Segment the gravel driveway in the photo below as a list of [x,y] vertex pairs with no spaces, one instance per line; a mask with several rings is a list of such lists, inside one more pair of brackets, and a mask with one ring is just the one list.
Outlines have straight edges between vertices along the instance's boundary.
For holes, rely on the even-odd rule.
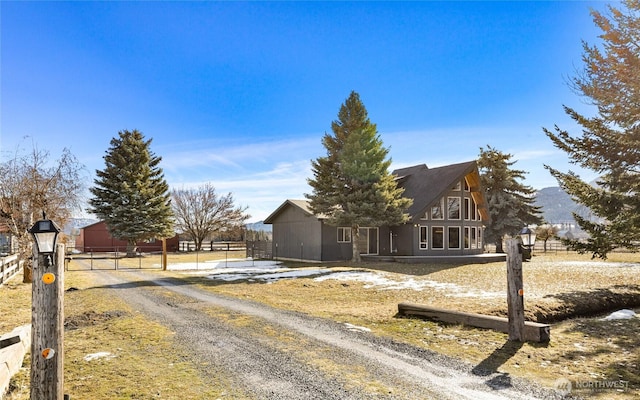
[[[121,270],[117,271],[102,271],[95,276],[103,285],[113,288],[118,295],[140,312],[166,326],[176,333],[176,342],[190,350],[191,362],[213,381],[216,375],[205,366],[212,365],[230,371],[236,386],[246,393],[246,398],[265,399],[539,399],[562,399],[556,391],[543,389],[530,383],[497,373],[480,373],[471,366],[426,350],[380,338],[358,328],[293,312],[280,310],[255,302],[213,294],[154,272]],[[212,314],[211,309],[245,319],[243,324],[227,321]],[[152,290],[159,287],[167,290]]]

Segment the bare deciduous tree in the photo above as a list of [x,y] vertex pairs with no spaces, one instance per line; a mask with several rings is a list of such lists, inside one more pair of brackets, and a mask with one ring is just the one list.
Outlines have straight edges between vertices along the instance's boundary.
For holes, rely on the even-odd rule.
[[558,228],[550,224],[546,223],[538,226],[535,230],[536,234],[536,238],[543,241],[544,245],[544,252],[547,253],[547,244],[548,240],[555,238],[558,232]]
[[[24,153],[18,148],[13,157],[7,161],[0,163],[0,222],[6,225],[10,233],[18,242],[20,258],[24,260],[30,260],[32,252],[32,239],[28,230],[43,212],[50,219],[62,226],[68,222],[74,210],[80,209],[82,193],[85,187],[81,175],[84,167],[68,149],[64,149],[59,159],[51,162],[49,152],[38,148],[34,145],[31,153]],[[23,282],[31,282],[32,278],[31,263],[25,262]]]
[[172,190],[172,203],[176,228],[179,232],[187,235],[194,241],[197,250],[201,250],[202,244],[212,233],[241,225],[251,216],[245,213],[246,207],[235,206],[231,192],[224,196],[218,196],[213,185],[206,184],[195,189]]

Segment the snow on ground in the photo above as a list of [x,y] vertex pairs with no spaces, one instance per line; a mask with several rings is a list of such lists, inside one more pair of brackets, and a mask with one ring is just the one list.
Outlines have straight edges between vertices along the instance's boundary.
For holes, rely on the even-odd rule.
[[636,317],[636,313],[632,310],[628,309],[624,309],[612,313],[606,317],[601,320],[614,320],[631,319],[635,317]]
[[[393,279],[389,273],[378,271],[336,271],[330,268],[321,267],[311,268],[288,268],[275,261],[259,261],[250,259],[233,259],[195,263],[170,264],[167,269],[190,274],[203,275],[210,279],[229,282],[241,280],[270,283],[276,282],[281,279],[293,279],[305,277],[312,277],[317,283],[329,280],[357,282],[364,283],[364,288],[375,288],[381,290],[401,290],[405,289],[419,291],[426,289],[434,289],[449,297],[496,298],[506,298],[506,293],[498,292],[490,292],[446,282],[408,277],[401,280]],[[602,319],[607,321],[632,318],[637,317],[636,312],[626,309],[617,311]],[[600,262],[571,262],[570,265],[579,265],[587,267],[602,266]],[[623,267],[638,266],[638,264],[616,263],[607,263],[606,265],[616,267]],[[363,330],[368,328],[348,326],[351,330]]]
[[88,362],[103,358],[108,359],[115,358],[116,356],[108,352],[97,352],[99,353],[94,353],[85,355],[84,360]]
[[485,298],[506,297],[506,293],[488,292],[471,288],[466,288],[456,284],[440,282],[431,280],[416,280],[413,278],[409,278],[399,281],[388,278],[386,274],[379,272],[345,271],[343,272],[337,272],[319,277],[313,279],[317,281],[322,281],[332,279],[343,281],[351,281],[366,282],[365,288],[378,288],[382,290],[393,290],[410,289],[420,291],[426,288],[430,288],[445,292],[445,295],[453,297],[480,297]]
[[281,267],[279,262],[271,261],[259,261],[248,259],[230,259],[225,261],[213,261],[201,263],[188,263],[172,264],[168,266],[168,270],[180,270],[185,271],[190,274],[205,275],[210,279],[226,281],[246,280],[253,281],[262,281],[270,283],[274,282],[280,279],[291,279],[316,275],[327,273],[330,270],[326,268],[302,269],[296,269]]
[[350,331],[359,332],[371,332],[371,329],[364,327],[359,326],[350,324],[351,323],[344,323],[344,324]]
[[499,298],[506,297],[505,293],[483,291],[454,284],[430,280],[416,279],[409,277],[402,280],[391,279],[389,274],[382,272],[354,271],[343,271],[337,272],[330,268],[319,267],[315,268],[283,268],[279,262],[271,261],[257,261],[249,259],[231,259],[224,261],[172,264],[168,266],[169,270],[186,271],[183,273],[205,275],[210,279],[230,282],[239,280],[258,281],[272,283],[282,279],[292,279],[304,277],[314,277],[314,280],[319,282],[329,280],[364,282],[366,288],[377,288],[381,290],[399,290],[406,289],[420,291],[426,288],[435,289],[443,292],[446,296],[458,297]]

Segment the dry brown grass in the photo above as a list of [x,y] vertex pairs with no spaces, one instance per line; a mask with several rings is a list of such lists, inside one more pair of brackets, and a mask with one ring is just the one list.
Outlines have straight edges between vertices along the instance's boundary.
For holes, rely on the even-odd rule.
[[0,287],[0,333],[7,333],[19,326],[31,323],[31,285],[22,283],[22,274],[20,273],[11,280]]
[[[613,262],[639,262],[638,255],[613,255],[606,265],[590,265],[590,257],[573,254],[537,255],[532,261],[524,264],[525,306],[530,317],[536,317],[536,311],[551,320],[566,319],[552,326],[551,342],[547,344],[526,343],[521,346],[508,343],[506,334],[461,326],[445,325],[419,319],[396,317],[398,303],[406,301],[462,311],[499,314],[506,310],[506,263],[467,265],[439,265],[384,263],[365,263],[358,265],[332,264],[333,268],[384,272],[389,279],[400,281],[411,279],[418,283],[428,281],[454,285],[447,288],[425,286],[420,290],[385,290],[356,281],[317,281],[312,278],[301,278],[266,284],[251,282],[222,282],[191,277],[187,279],[215,292],[260,301],[280,308],[289,309],[370,328],[375,334],[389,337],[459,358],[475,366],[477,371],[497,371],[538,381],[550,388],[559,377],[575,381],[629,380],[630,392],[623,393],[610,391],[577,393],[602,398],[636,398],[640,385],[640,339],[636,333],[640,328],[640,318],[621,321],[601,321],[597,318],[576,318],[576,312],[587,314],[601,314],[608,310],[640,306],[640,266],[611,266]],[[297,263],[289,265],[302,268],[311,266]],[[486,296],[476,297],[466,296],[468,292]]]
[[[65,392],[78,399],[150,399],[155,398],[178,399],[208,399],[225,397],[242,398],[226,378],[226,371],[216,371],[216,381],[205,380],[196,367],[186,362],[186,353],[173,342],[173,333],[161,325],[142,316],[105,288],[94,288],[93,279],[98,272],[72,272],[65,273],[65,286],[79,289],[65,293],[65,331],[64,335],[65,355],[64,368]],[[19,301],[20,309],[4,301],[0,303],[2,315],[12,315],[10,310],[15,310],[17,315],[30,315],[30,285],[20,284],[16,289],[0,288],[2,295],[20,290],[21,295],[13,295],[12,300]],[[22,363],[25,367],[12,380],[7,400],[25,400],[29,398],[29,357]],[[85,355],[108,351],[113,356],[90,361],[85,360]],[[22,323],[23,318],[12,317],[13,323]],[[2,319],[3,327],[11,323]]]
[[[384,272],[389,279],[400,281],[412,279],[416,282],[430,281],[454,285],[444,289],[426,286],[421,290],[385,290],[359,282],[301,278],[266,284],[246,281],[222,282],[185,275],[175,271],[157,273],[177,277],[217,293],[252,299],[285,309],[289,309],[370,328],[374,334],[388,337],[456,357],[471,364],[479,375],[493,370],[510,375],[530,378],[551,388],[558,377],[581,381],[627,380],[631,391],[620,394],[611,390],[594,393],[587,391],[577,394],[599,398],[637,398],[640,381],[640,336],[640,318],[620,321],[602,321],[597,318],[572,318],[553,324],[550,343],[544,345],[528,343],[519,345],[508,342],[506,334],[460,326],[446,325],[420,319],[396,317],[397,303],[407,301],[463,311],[486,313],[504,312],[506,297],[506,264],[502,263],[470,265],[437,265],[384,263],[352,265],[335,263],[327,266],[337,269]],[[205,386],[192,366],[181,363],[180,352],[171,346],[171,332],[141,317],[103,288],[67,293],[65,306],[68,320],[83,326],[66,334],[67,355],[65,378],[70,393],[85,399],[80,393],[101,393],[99,398],[151,398],[158,395],[149,388],[161,387],[165,390],[192,394],[180,398],[207,398],[206,389],[220,394],[224,389],[224,377],[218,387]],[[535,311],[544,311],[546,317],[571,315],[582,309],[592,312],[639,306],[640,266],[589,266],[590,257],[573,254],[535,255],[532,261],[524,264],[525,306],[529,316],[536,317]],[[30,321],[30,286],[21,284],[18,276],[11,286],[0,288],[1,327],[5,332]],[[91,272],[72,272],[67,274],[67,285],[83,289],[91,286]],[[118,358],[90,363],[81,360],[87,352],[106,351],[114,348]],[[640,262],[640,255],[614,253],[608,262]],[[191,260],[177,256],[169,262],[194,262],[195,254],[190,254]],[[159,382],[158,370],[165,371],[170,382]],[[162,355],[150,365],[149,351]],[[288,266],[317,268],[320,266],[297,263]],[[188,382],[188,387],[172,387],[177,381]],[[480,297],[464,297],[467,292],[486,294]],[[208,254],[224,259],[224,251]],[[122,361],[131,365],[131,369],[118,367]],[[142,261],[159,262],[154,256]],[[128,392],[125,387],[136,387],[135,392]],[[204,260],[204,253],[200,253],[197,261]],[[234,323],[244,323],[236,315]],[[172,398],[163,391],[163,397]]]

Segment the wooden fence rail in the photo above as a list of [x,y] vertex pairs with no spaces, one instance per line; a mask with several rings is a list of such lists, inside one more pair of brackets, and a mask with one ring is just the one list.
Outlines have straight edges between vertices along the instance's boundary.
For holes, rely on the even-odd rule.
[[23,264],[23,260],[19,260],[18,254],[14,254],[9,256],[0,258],[0,285],[4,284],[4,283],[12,278],[16,274],[21,270]]

